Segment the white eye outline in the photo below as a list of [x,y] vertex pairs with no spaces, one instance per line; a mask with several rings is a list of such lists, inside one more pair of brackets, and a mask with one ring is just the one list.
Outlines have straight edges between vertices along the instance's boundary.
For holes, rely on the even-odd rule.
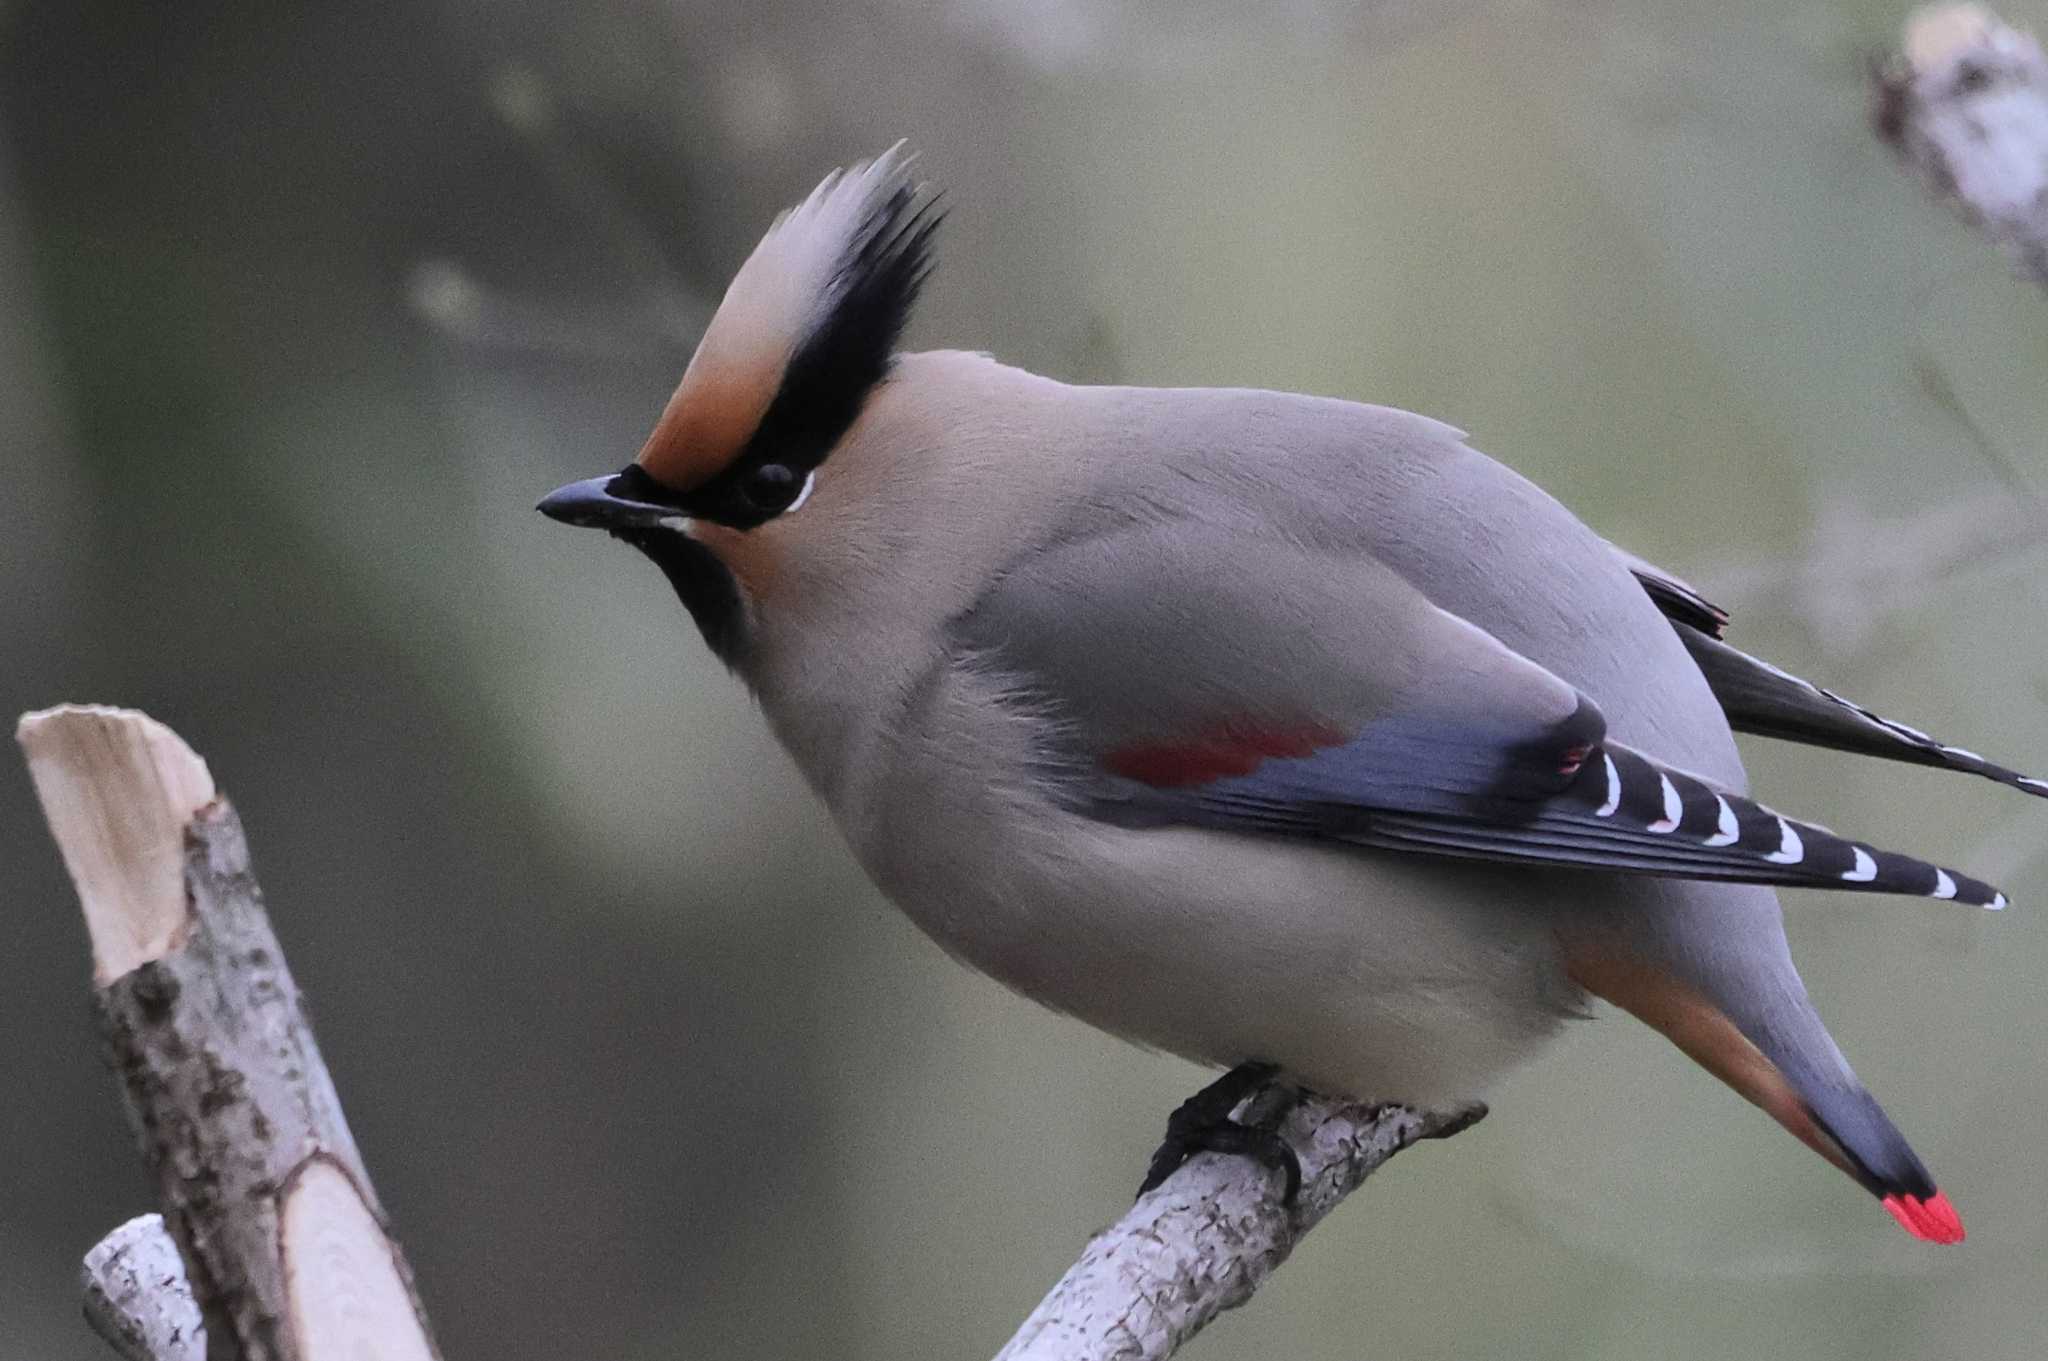
[[804,506],[813,492],[816,480],[816,473],[815,469],[808,473],[797,496],[780,514],[785,515],[794,514]]

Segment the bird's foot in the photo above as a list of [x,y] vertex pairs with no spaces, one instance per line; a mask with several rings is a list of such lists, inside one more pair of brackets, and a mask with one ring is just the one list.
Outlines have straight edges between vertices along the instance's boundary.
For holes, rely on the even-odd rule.
[[1153,1155],[1146,1178],[1138,1193],[1141,1197],[1160,1185],[1194,1154],[1207,1151],[1244,1156],[1284,1175],[1283,1203],[1292,1206],[1300,1188],[1301,1170],[1298,1157],[1278,1132],[1278,1126],[1299,1099],[1299,1093],[1290,1089],[1251,1123],[1240,1123],[1230,1118],[1239,1105],[1278,1076],[1277,1065],[1249,1061],[1234,1068],[1184,1102],[1169,1118],[1165,1137]]

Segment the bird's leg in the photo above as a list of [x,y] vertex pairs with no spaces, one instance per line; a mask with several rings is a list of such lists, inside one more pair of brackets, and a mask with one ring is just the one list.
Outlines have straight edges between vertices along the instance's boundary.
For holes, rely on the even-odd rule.
[[1291,1206],[1299,1190],[1302,1172],[1295,1152],[1278,1133],[1278,1127],[1300,1096],[1290,1088],[1284,1100],[1272,1103],[1254,1123],[1242,1124],[1229,1118],[1238,1105],[1277,1076],[1278,1066],[1261,1061],[1241,1063],[1181,1104],[1169,1118],[1165,1138],[1153,1155],[1139,1196],[1156,1188],[1194,1154],[1207,1151],[1248,1156],[1267,1168],[1280,1171],[1286,1176],[1282,1202]]

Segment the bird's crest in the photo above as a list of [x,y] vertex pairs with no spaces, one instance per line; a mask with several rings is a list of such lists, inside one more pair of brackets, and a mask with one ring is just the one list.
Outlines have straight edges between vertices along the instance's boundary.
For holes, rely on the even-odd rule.
[[942,214],[907,176],[913,157],[900,142],[873,161],[834,171],[798,206],[781,214],[737,273],[672,398],[635,461],[659,483],[678,492],[699,488],[754,451],[799,469],[815,466],[855,419],[869,391],[881,380],[930,264],[930,240]]

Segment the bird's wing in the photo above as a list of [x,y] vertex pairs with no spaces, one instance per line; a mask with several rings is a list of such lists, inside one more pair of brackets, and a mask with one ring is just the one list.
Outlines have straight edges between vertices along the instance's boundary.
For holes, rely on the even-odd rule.
[[1661,612],[1676,624],[1683,624],[1717,639],[1723,637],[1731,616],[1727,611],[1708,599],[1687,581],[1632,554],[1618,546],[1610,544],[1614,551],[1627,565]]
[[1978,880],[1797,822],[1610,740],[1595,702],[1469,622],[1438,608],[1399,575],[1367,555],[1341,556],[1239,527],[1179,523],[1134,524],[1045,548],[1014,564],[950,632],[963,664],[997,676],[1004,691],[1044,712],[1072,803],[1092,816],[1131,825],[1187,824],[1333,840],[1388,849],[1667,876],[1920,894],[2000,907],[2004,898]]
[[1970,749],[1947,744],[1912,726],[1885,717],[1833,691],[1811,683],[1729,645],[1723,637],[1730,616],[1681,579],[1616,548],[1683,641],[1736,731],[1977,775],[2037,797],[2048,797],[2048,783],[1992,762]]

